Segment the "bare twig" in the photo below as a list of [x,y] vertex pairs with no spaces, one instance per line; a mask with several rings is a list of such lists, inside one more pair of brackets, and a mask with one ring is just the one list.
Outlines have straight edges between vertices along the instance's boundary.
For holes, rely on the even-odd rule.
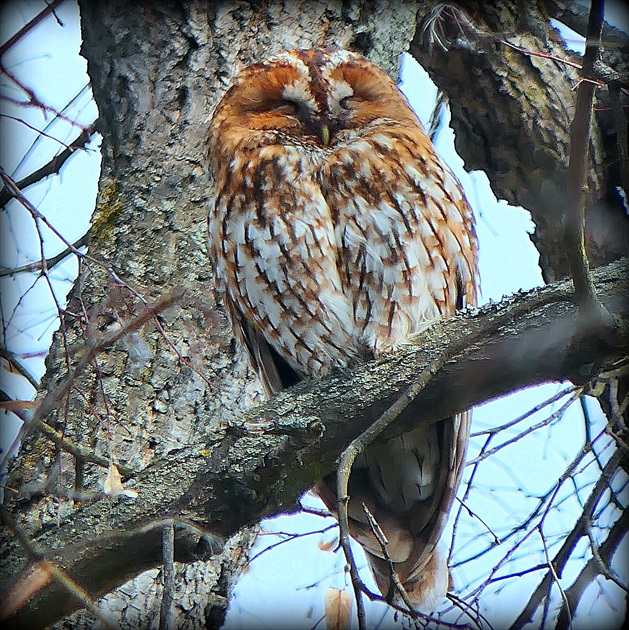
[[38,381],[30,373],[17,359],[14,355],[5,348],[0,348],[0,357],[6,361],[12,368],[8,371],[14,370],[26,379],[33,388],[37,389],[39,385]]
[[[91,448],[83,446],[68,439],[61,433],[39,418],[34,418],[31,426],[42,432],[45,436],[62,449],[71,454],[80,461],[94,463],[106,469],[109,465],[109,459],[98,455]],[[121,473],[126,476],[134,474],[134,470],[120,463],[118,467]]]
[[[476,457],[468,461],[465,465],[471,465],[484,460],[493,455],[505,447],[517,442],[528,435],[540,428],[548,425],[563,415],[566,411],[575,401],[578,397],[580,393],[573,393],[568,400],[558,409],[546,418],[535,424],[528,427],[513,437],[508,439],[491,449],[485,450]],[[492,433],[491,437],[495,437],[496,433]]]
[[363,433],[351,442],[340,456],[337,477],[337,489],[340,535],[340,541],[350,569],[350,575],[357,602],[357,612],[360,630],[366,627],[364,607],[362,600],[361,593],[365,588],[359,576],[351,548],[349,537],[348,505],[349,501],[348,486],[351,469],[356,458],[373,440],[392,424],[422,390],[430,380],[434,374],[440,370],[449,358],[460,351],[463,345],[467,345],[467,339],[465,343],[455,344],[449,353],[444,352],[431,362],[428,367],[423,370],[405,392]]
[[[557,587],[560,593],[563,603],[563,605],[568,607],[567,613],[568,615],[568,627],[572,629],[572,621],[573,617],[571,612],[569,609],[569,603],[566,595],[561,583],[560,578],[553,562],[550,558],[547,542],[541,522],[537,529],[538,529],[546,562],[548,569],[548,574],[552,576],[552,580],[549,582],[545,606],[544,619],[546,618],[548,608],[550,604],[552,584],[554,583]],[[544,627],[545,623],[541,625]]]
[[[276,532],[272,531],[268,532],[261,532],[261,536],[265,535],[280,536],[283,538],[282,539],[268,546],[249,558],[249,564],[264,554],[282,545],[303,537],[326,533],[327,532],[337,527],[337,523],[335,522],[332,524],[320,529],[297,533],[287,532]],[[330,513],[328,516],[332,516]]]
[[0,277],[15,275],[19,273],[24,273],[38,271],[42,269],[45,263],[46,269],[51,269],[77,250],[87,245],[90,239],[89,234],[86,234],[76,241],[69,247],[65,249],[54,257],[48,258],[43,262],[41,260],[30,263],[14,268],[0,268]]
[[[473,622],[479,630],[493,630],[493,627],[488,618],[481,613],[477,604],[475,611],[473,606],[466,601],[449,592],[447,595],[448,600],[452,603],[452,607],[460,610],[462,614]],[[469,629],[469,624],[466,624],[464,628]]]
[[13,102],[18,105],[25,107],[33,107],[41,110],[44,114],[51,113],[57,118],[66,122],[75,127],[85,129],[85,126],[67,116],[57,109],[45,103],[37,96],[35,92],[18,78],[15,73],[11,72],[4,63],[0,60],[0,70],[28,96],[29,101],[21,101],[10,98],[5,95],[2,98]]
[[174,524],[172,520],[168,520],[162,527],[162,544],[163,566],[162,570],[163,584],[163,589],[160,609],[159,630],[168,630],[173,627],[174,616],[173,609],[175,582],[174,553]]
[[[583,594],[586,589],[601,572],[601,568],[596,558],[592,557],[588,561],[570,587],[565,590],[566,601],[559,614],[556,627],[560,629],[568,627],[570,619],[569,610],[576,610]],[[629,510],[625,509],[622,516],[612,527],[606,539],[600,546],[599,550],[601,558],[604,562],[608,562],[622,540],[626,536],[629,525]],[[619,587],[626,591],[626,586],[616,583]]]
[[[606,436],[603,431],[588,445],[584,445],[580,452],[566,468],[555,485],[541,498],[532,513],[508,533],[502,537],[502,544],[516,536],[518,532],[526,531],[532,525],[531,529],[511,547],[491,570],[487,578],[467,596],[477,599],[488,584],[504,579],[498,573],[516,553],[539,529],[555,504],[555,500],[562,486],[578,472],[578,467],[599,440]],[[567,537],[574,536],[570,545],[565,549],[561,558],[562,565],[556,564],[557,574],[561,574],[564,565],[570,558],[574,548],[586,531],[586,527],[599,500],[609,485],[609,476],[618,464],[619,458],[617,452],[602,471],[597,484],[582,508],[578,531],[573,530]],[[477,559],[495,547],[491,543],[487,548],[454,565],[456,567]],[[549,583],[547,581],[545,586],[540,588],[541,597],[529,614],[532,614],[544,597],[545,590]]]
[[554,55],[532,51],[526,48],[518,46],[506,40],[500,40],[502,44],[506,45],[516,51],[530,56],[534,56],[558,62],[575,68],[581,70],[582,65],[576,62],[571,61],[571,60]]
[[26,24],[4,43],[0,48],[0,57],[4,55],[9,50],[25,36],[29,32],[57,8],[64,0],[52,0],[44,9]]
[[578,391],[580,392],[584,389],[573,385],[565,388],[558,392],[554,395],[532,407],[516,418],[501,425],[480,431],[475,432],[470,434],[470,439],[484,435],[488,435],[492,436],[505,430],[525,420],[544,408],[549,405],[553,404],[561,399]]
[[377,522],[375,518],[363,502],[362,507],[368,521],[373,534],[380,545],[384,558],[387,561],[390,573],[390,581],[397,591],[400,597],[408,609],[408,613],[414,620],[419,616],[412,603],[406,590],[401,582],[388,553],[387,545],[388,541],[384,533]]
[[[86,144],[88,144],[96,130],[96,121],[83,130],[66,148],[56,155],[46,164],[33,172],[16,183],[17,188],[22,190],[52,174],[58,174],[62,166],[67,162],[69,158],[76,154],[76,150],[84,148]],[[0,191],[0,207],[4,207],[8,202],[14,196],[8,188]]]
[[620,457],[617,451],[607,463],[584,506],[582,514],[552,560],[553,570],[549,569],[530,597],[524,609],[511,626],[509,630],[519,630],[529,623],[535,611],[544,600],[549,587],[555,575],[561,575],[565,566],[572,554],[577,544],[584,534],[584,526],[586,519],[590,519],[593,512],[601,497],[607,488],[609,476],[616,470]]
[[469,516],[478,520],[486,529],[493,538],[494,542],[497,545],[501,543],[500,539],[497,535],[487,523],[475,512],[468,507],[465,502],[457,497],[454,498],[460,503],[461,507],[465,509]]

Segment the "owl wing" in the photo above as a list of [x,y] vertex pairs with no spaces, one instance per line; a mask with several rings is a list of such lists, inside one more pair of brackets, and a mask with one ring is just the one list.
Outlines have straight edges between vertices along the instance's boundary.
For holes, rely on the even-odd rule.
[[259,148],[250,155],[243,169],[226,169],[217,183],[217,194],[209,219],[210,251],[218,277],[223,286],[230,315],[241,340],[245,343],[269,393],[274,393],[296,379],[329,371],[332,367],[346,365],[356,353],[356,344],[350,303],[343,292],[336,262],[337,254],[330,211],[313,177],[307,174],[308,161],[289,147],[276,145]]
[[[377,128],[342,146],[331,156],[322,179],[324,196],[335,212],[335,227],[340,256],[341,280],[352,303],[354,317],[363,343],[377,355],[407,339],[436,317],[451,317],[462,304],[475,304],[476,279],[476,247],[472,214],[455,177],[439,159],[422,129],[380,122]],[[469,433],[469,412],[426,426],[422,426],[388,442],[372,444],[355,464],[350,481],[350,532],[363,545],[382,593],[389,591],[389,566],[361,505],[367,506],[388,539],[387,551],[400,578],[416,604],[431,607],[447,592],[448,566],[437,547],[461,478]],[[333,479],[328,478],[317,488],[329,508],[334,509]]]
[[247,320],[241,311],[232,300],[229,294],[225,294],[225,303],[232,325],[232,331],[236,337],[247,349],[252,366],[260,378],[267,395],[269,396],[295,384],[304,377],[294,368],[269,344],[259,328]]

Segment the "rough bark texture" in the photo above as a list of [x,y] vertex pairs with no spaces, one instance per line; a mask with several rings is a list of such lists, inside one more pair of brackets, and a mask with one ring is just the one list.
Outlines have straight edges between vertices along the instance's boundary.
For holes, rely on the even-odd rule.
[[[99,355],[48,421],[68,438],[119,464],[145,472],[133,479],[141,491],[139,500],[96,500],[107,470],[93,464],[80,463],[37,433],[25,440],[7,489],[8,503],[20,526],[42,546],[58,550],[70,564],[95,552],[83,538],[86,534],[103,536],[103,552],[113,549],[108,570],[89,562],[74,577],[96,597],[126,578],[160,562],[159,530],[148,526],[140,536],[136,528],[168,516],[189,518],[220,537],[200,537],[214,544],[263,516],[293,507],[300,492],[332,467],[343,442],[360,431],[362,423],[344,423],[346,413],[370,422],[417,369],[417,359],[397,367],[400,371],[384,392],[382,370],[399,359],[386,360],[366,372],[362,385],[337,376],[325,385],[304,386],[291,415],[284,407],[291,395],[273,403],[268,415],[250,415],[244,429],[236,420],[261,397],[261,390],[243,355],[234,347],[220,306],[214,298],[212,274],[205,249],[206,207],[211,190],[203,167],[207,123],[235,68],[285,48],[336,45],[354,48],[396,75],[400,56],[414,37],[418,7],[422,18],[435,3],[341,1],[229,2],[98,2],[83,0],[81,6],[85,55],[100,116],[99,128],[103,136],[103,168],[89,254],[106,262],[115,276],[95,264],[86,265],[67,311],[87,314],[87,319],[66,319],[67,343],[57,334],[43,387],[51,389],[67,375],[66,351],[116,328],[146,310],[141,301],[118,278],[150,301],[180,287],[185,298]],[[534,213],[547,277],[564,276],[557,236],[557,212],[563,196],[574,71],[506,49],[492,38],[479,37],[473,41],[460,41],[446,54],[434,46],[430,55],[416,37],[414,53],[449,96],[460,149],[470,168],[486,168],[498,195],[527,207]],[[253,535],[244,535],[221,550],[199,547],[200,535],[179,529],[176,559],[193,564],[178,567],[178,589],[187,583],[196,595],[189,608],[176,610],[181,627],[219,627],[232,588]],[[484,32],[518,31],[515,44],[565,54],[548,30],[534,5],[506,1],[499,11],[491,3],[467,4],[475,25]],[[150,573],[110,595],[105,608],[116,627],[137,627],[136,607],[146,621],[159,611],[159,575]],[[526,346],[513,347],[511,387],[550,377],[579,376],[582,358],[568,365],[559,362],[525,371]],[[464,400],[449,396],[450,404],[467,404],[504,391],[506,380],[492,381],[491,359],[484,373],[462,379]],[[72,602],[47,588],[19,619],[27,628],[42,622],[41,610],[47,610],[49,623]],[[442,417],[454,410],[438,405],[439,380],[421,405]],[[12,542],[7,547],[5,573],[16,574],[23,557]],[[601,198],[601,155],[594,151],[593,198]],[[338,424],[322,440],[320,411],[332,410]],[[613,259],[622,247],[609,245],[607,234],[592,253]],[[566,343],[556,328],[540,328],[549,345]],[[65,627],[81,627],[87,617],[68,619]],[[556,305],[542,317],[560,317],[561,308]],[[524,4],[525,23],[515,17]],[[69,541],[77,546],[62,552]]]
[[[417,33],[410,50],[449,99],[457,150],[469,170],[480,169],[487,173],[496,196],[529,209],[536,225],[533,240],[540,253],[540,263],[546,280],[551,281],[568,276],[567,260],[564,253],[562,216],[567,202],[567,175],[570,141],[570,125],[573,118],[578,70],[568,65],[548,59],[549,54],[579,64],[581,58],[565,49],[559,34],[548,22],[549,14],[543,2],[524,2],[513,0],[490,3],[467,0],[462,2],[442,4],[437,13],[433,2],[422,5]],[[597,266],[626,255],[629,251],[629,221],[615,189],[621,183],[615,133],[608,109],[598,114],[605,124],[604,136],[597,124],[593,126],[590,152],[591,160],[586,227],[588,254],[592,265]],[[612,46],[617,54],[608,60],[617,66],[621,59],[619,48]],[[566,14],[555,3],[551,3],[559,18]],[[522,52],[509,47],[504,40],[529,52]]]
[[[172,450],[202,440],[261,399],[261,390],[242,353],[236,352],[220,306],[215,301],[212,272],[206,253],[206,219],[209,182],[204,170],[205,138],[209,117],[237,67],[286,48],[336,45],[356,48],[396,76],[401,53],[406,50],[415,28],[416,3],[396,0],[379,6],[363,1],[212,2],[193,0],[186,2],[88,1],[80,2],[84,52],[100,117],[98,127],[103,136],[103,164],[89,250],[148,302],[178,287],[186,290],[187,301],[158,315],[170,344],[154,324],[136,331],[102,355],[76,383],[67,400],[48,422],[67,437],[120,464],[139,470]],[[30,533],[53,527],[76,508],[71,494],[87,496],[101,488],[107,470],[93,465],[80,465],[39,434],[26,439],[9,485],[19,490],[10,502],[25,517],[17,519]],[[90,264],[78,284],[67,310],[87,314],[92,322],[66,320],[68,346],[99,331],[112,329],[144,310],[141,301],[102,268]],[[58,334],[50,357],[44,387],[51,388],[66,375],[66,344]],[[227,558],[214,589],[225,605],[238,564]]]

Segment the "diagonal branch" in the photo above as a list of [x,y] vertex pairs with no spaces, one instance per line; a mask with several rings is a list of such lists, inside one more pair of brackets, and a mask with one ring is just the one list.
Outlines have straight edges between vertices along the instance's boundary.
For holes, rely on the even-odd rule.
[[535,612],[545,599],[554,579],[561,575],[578,542],[585,534],[585,528],[602,495],[606,491],[609,479],[618,466],[620,455],[617,451],[607,463],[586,502],[583,508],[581,516],[577,521],[571,532],[565,539],[549,565],[549,569],[546,573],[529,599],[526,605],[518,617],[511,626],[509,630],[519,630],[527,625],[531,620]]
[[9,50],[36,26],[50,14],[54,12],[57,7],[62,4],[63,0],[52,0],[45,8],[19,30],[3,44],[0,47],[0,57],[6,53]]
[[[22,179],[15,184],[18,189],[22,190],[52,174],[58,174],[62,166],[67,162],[69,158],[76,154],[76,151],[85,147],[90,141],[93,135],[96,131],[97,123],[94,122],[83,130],[66,148],[52,158],[49,162]],[[0,193],[0,207],[3,207],[15,196],[9,188],[5,187]]]
[[0,277],[16,275],[17,274],[38,271],[43,269],[50,270],[70,255],[74,253],[82,247],[86,246],[89,243],[90,237],[89,233],[84,235],[61,252],[53,257],[45,259],[45,261],[38,260],[19,267],[11,268],[0,268]]
[[[324,380],[307,380],[247,413],[241,422],[219,427],[206,443],[174,451],[133,477],[133,485],[140,495],[130,504],[129,499],[102,499],[75,511],[60,527],[36,536],[35,543],[76,580],[82,584],[94,600],[140,570],[162,563],[161,533],[142,527],[158,518],[189,519],[205,530],[223,537],[266,516],[296,509],[298,498],[313,482],[335,469],[340,452],[378,418],[435,358],[464,339],[483,339],[446,363],[388,431],[402,431],[421,422],[431,422],[513,389],[548,380],[586,379],[607,360],[618,355],[619,349],[606,346],[579,314],[570,297],[570,284],[564,283],[505,300],[500,306],[494,305],[434,325],[417,342],[392,355],[360,365],[346,373],[336,373]],[[14,618],[24,627],[50,623],[69,611],[77,603],[51,584],[42,589]],[[626,318],[629,314],[625,296],[629,290],[629,261],[623,261],[594,272],[598,293],[606,306]],[[3,586],[9,589],[25,560],[18,544],[6,540],[0,570]],[[196,545],[176,535],[175,560],[189,561]],[[77,532],[89,533],[90,539],[77,540]]]

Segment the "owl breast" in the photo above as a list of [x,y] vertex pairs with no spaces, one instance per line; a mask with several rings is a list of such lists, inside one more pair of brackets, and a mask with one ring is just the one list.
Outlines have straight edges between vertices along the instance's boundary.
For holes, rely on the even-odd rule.
[[357,353],[357,336],[350,302],[344,291],[339,274],[331,212],[316,181],[315,171],[321,157],[303,152],[298,146],[268,145],[250,152],[246,163],[234,165],[240,168],[224,175],[223,194],[218,195],[209,223],[212,256],[217,261],[216,270],[224,285],[229,301],[239,312],[238,317],[252,322],[287,362],[302,374],[318,375],[338,366],[347,365]]
[[382,121],[372,130],[338,147],[322,167],[322,192],[333,213],[335,225],[335,240],[339,253],[341,279],[345,292],[351,300],[354,319],[362,343],[376,355],[391,348],[420,329],[425,322],[443,315],[452,315],[465,299],[473,299],[474,257],[463,254],[471,249],[470,232],[472,217],[455,178],[436,156],[421,129],[409,130],[389,121]]

